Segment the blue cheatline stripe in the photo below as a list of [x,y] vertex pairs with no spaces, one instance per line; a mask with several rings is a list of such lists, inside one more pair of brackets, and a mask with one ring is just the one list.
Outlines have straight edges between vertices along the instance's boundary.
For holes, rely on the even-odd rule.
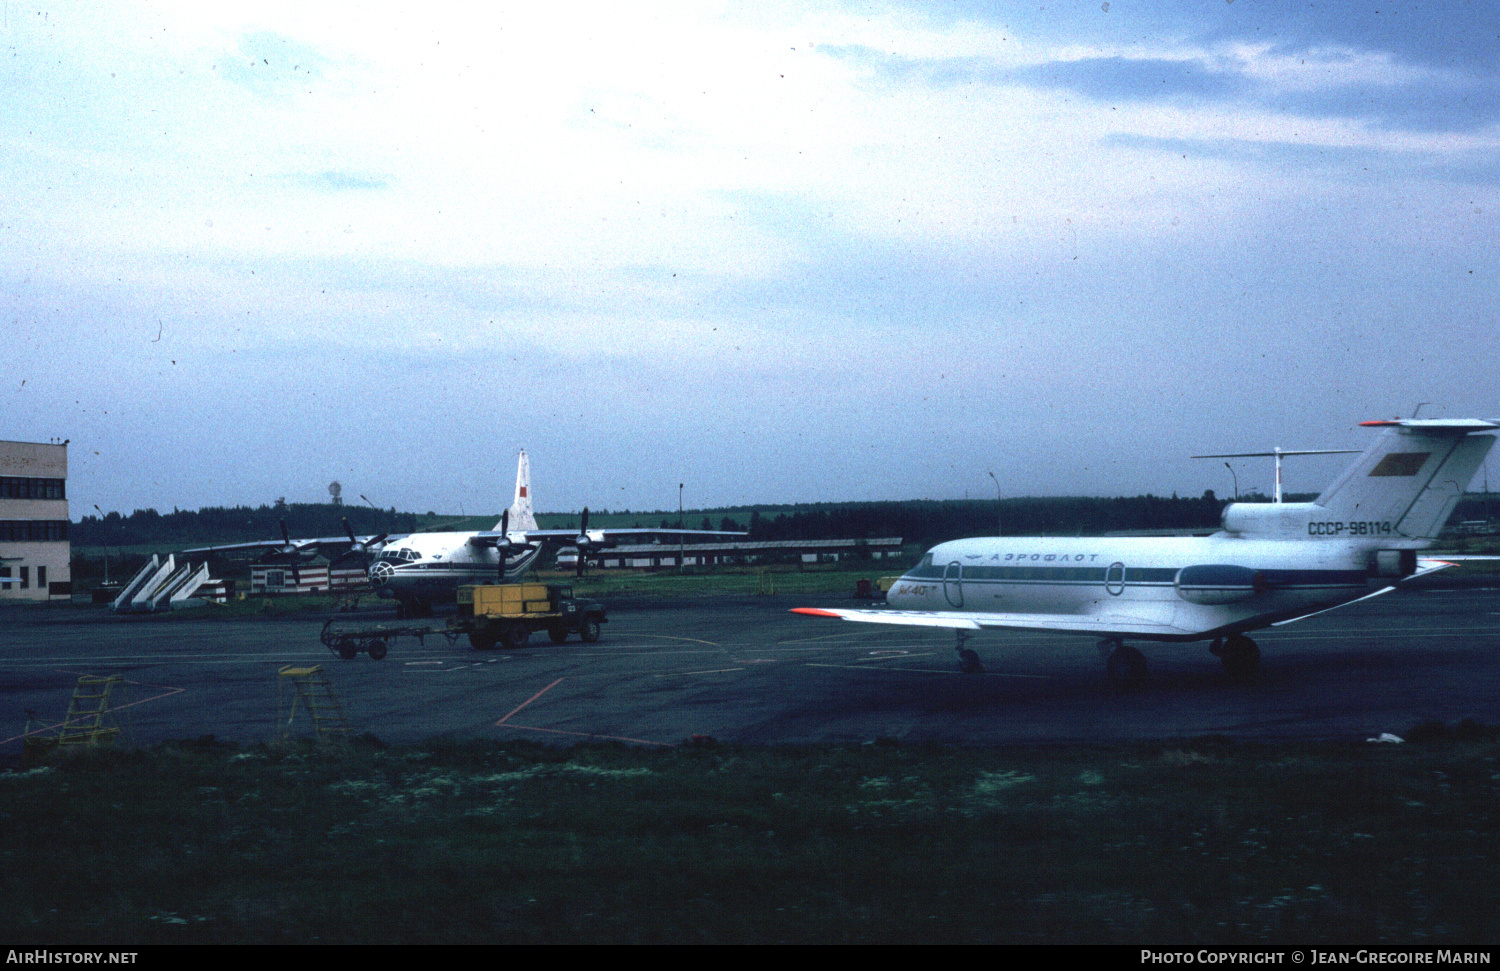
[[[978,582],[1070,584],[1104,584],[1107,568],[1051,567],[966,567],[962,571],[961,578],[963,583]],[[1363,584],[1368,576],[1364,570],[1290,570],[1266,569],[1256,571],[1268,587],[1343,586]],[[1125,580],[1130,585],[1173,585],[1179,570],[1175,568],[1132,568],[1126,565]],[[901,576],[901,581],[956,582],[959,576],[945,576],[942,567],[920,567]]]

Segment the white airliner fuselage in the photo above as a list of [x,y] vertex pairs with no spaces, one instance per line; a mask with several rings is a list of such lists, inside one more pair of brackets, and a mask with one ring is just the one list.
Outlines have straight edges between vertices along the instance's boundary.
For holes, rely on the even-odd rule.
[[1145,659],[1123,640],[1208,641],[1233,675],[1249,674],[1259,662],[1259,650],[1244,632],[1286,622],[1389,591],[1406,579],[1455,565],[1452,557],[1441,560],[1418,557],[1417,552],[1430,546],[1493,444],[1500,422],[1475,419],[1413,419],[1364,423],[1384,431],[1314,502],[1231,504],[1224,509],[1222,530],[1210,537],[1102,538],[988,537],[957,540],[935,546],[888,590],[888,610],[798,608],[796,612],[863,622],[952,628],[959,632],[959,653],[964,670],[980,670],[977,656],[962,645],[968,632],[989,627],[1097,634],[1108,651],[1111,677],[1132,684],[1144,677]]
[[[1059,615],[1067,616],[1077,629],[1121,633],[1148,640],[1197,640],[1249,630],[1362,597],[1372,591],[1369,558],[1378,545],[1334,541],[1307,546],[1277,541],[1216,536],[1201,538],[988,538],[959,540],[936,546],[890,588],[886,601],[895,609],[948,614],[953,620],[965,613],[1038,615],[1038,628],[1057,629]],[[986,618],[976,618],[975,628],[986,626]]]

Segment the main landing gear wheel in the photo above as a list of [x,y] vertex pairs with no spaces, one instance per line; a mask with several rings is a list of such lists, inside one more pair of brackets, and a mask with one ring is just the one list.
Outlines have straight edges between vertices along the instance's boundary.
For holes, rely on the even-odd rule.
[[1111,682],[1122,688],[1137,688],[1144,684],[1147,672],[1146,658],[1136,649],[1117,641],[1105,641],[1100,644],[1101,650],[1109,650],[1106,663],[1108,675]]
[[1219,657],[1226,673],[1231,679],[1240,681],[1252,679],[1257,672],[1260,661],[1260,652],[1257,644],[1250,638],[1242,634],[1236,634],[1222,640],[1216,639],[1210,647],[1210,652]]
[[352,660],[357,656],[358,650],[356,642],[351,638],[340,638],[335,645],[335,649],[339,657],[344,660]]
[[959,668],[962,673],[971,674],[983,674],[985,669],[976,652],[965,647],[966,642],[970,635],[966,630],[956,630],[957,639],[956,650],[959,660]]

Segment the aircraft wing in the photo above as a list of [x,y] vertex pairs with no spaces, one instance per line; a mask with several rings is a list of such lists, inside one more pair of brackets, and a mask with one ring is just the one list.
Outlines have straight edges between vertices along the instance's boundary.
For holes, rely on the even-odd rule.
[[1412,576],[1419,576],[1456,566],[1468,561],[1495,561],[1500,560],[1500,555],[1456,554],[1438,554],[1428,557],[1419,557],[1417,561],[1417,571]]
[[1193,630],[1136,617],[1104,615],[975,612],[953,611],[949,612],[864,609],[793,608],[792,612],[812,616],[828,617],[860,622],[975,630],[991,628],[1002,628],[1092,634],[1103,636],[1130,636],[1154,638],[1175,638],[1197,634]]
[[[743,532],[679,529],[647,528],[606,528],[589,530],[587,534],[592,539],[614,540],[619,538],[652,536],[694,538],[745,538],[749,533]],[[581,532],[577,529],[536,529],[521,531],[512,531],[510,535],[522,542],[532,542],[549,539],[576,540]]]
[[[203,555],[233,553],[301,552],[359,545],[364,546],[379,537],[373,535],[356,537],[352,544],[349,536],[296,539],[286,542],[269,540],[195,548],[181,551],[184,555],[199,554]],[[389,536],[385,538],[386,544],[402,536]]]
[[[1500,560],[1500,556],[1474,555],[1453,555],[1438,557],[1418,557],[1416,571],[1399,582],[1404,583],[1416,578],[1461,565],[1461,561],[1474,560]],[[1391,584],[1357,599],[1341,604],[1277,622],[1271,626],[1281,626],[1293,623],[1383,595],[1397,589],[1396,584]]]

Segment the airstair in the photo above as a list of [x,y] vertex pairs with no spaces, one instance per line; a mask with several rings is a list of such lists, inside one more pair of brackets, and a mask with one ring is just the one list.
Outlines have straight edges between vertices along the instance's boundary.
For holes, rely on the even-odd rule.
[[195,571],[189,563],[178,565],[174,555],[169,555],[164,562],[158,555],[154,555],[123,588],[112,604],[112,609],[121,613],[163,611],[187,605],[200,588],[210,582],[208,565],[205,561]]

